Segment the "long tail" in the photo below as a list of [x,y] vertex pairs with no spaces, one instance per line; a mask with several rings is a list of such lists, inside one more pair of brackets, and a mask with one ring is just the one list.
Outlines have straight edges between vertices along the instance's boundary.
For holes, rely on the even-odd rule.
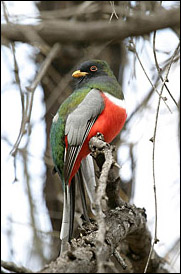
[[[64,194],[63,214],[62,221],[61,231],[60,235],[61,243],[61,253],[67,250],[68,248],[68,241],[69,243],[72,237],[74,221],[75,205],[75,178],[77,176],[80,193],[82,203],[83,213],[84,217],[86,221],[89,221],[89,217],[88,217],[86,200],[84,186],[85,185],[86,190],[91,203],[92,205],[94,202],[95,192],[96,182],[95,178],[94,167],[92,158],[89,154],[87,157],[82,160],[80,168],[77,174],[76,175],[72,180],[70,186],[67,184],[65,185]],[[93,210],[91,211],[95,214]]]
[[91,203],[91,209],[93,214],[95,215],[95,213],[93,209],[92,208],[92,204],[94,204],[95,197],[96,181],[95,176],[95,172],[94,167],[93,160],[92,156],[88,155],[87,157],[83,159],[81,163],[81,167],[82,175],[84,183],[89,199]]
[[80,193],[82,205],[84,218],[87,221],[89,221],[89,219],[87,211],[87,206],[85,194],[84,185],[84,180],[82,175],[82,171],[81,168],[79,168],[77,176],[78,178],[78,182]]
[[75,204],[75,179],[73,178],[71,182],[70,187],[67,183],[65,186],[64,192],[64,196],[63,213],[61,230],[60,235],[60,239],[62,240],[61,245],[61,253],[67,250],[68,248],[68,241],[69,243],[72,237],[74,220]]

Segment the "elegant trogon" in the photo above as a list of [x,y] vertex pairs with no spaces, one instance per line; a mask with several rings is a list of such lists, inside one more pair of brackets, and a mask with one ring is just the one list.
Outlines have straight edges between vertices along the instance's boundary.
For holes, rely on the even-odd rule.
[[64,201],[62,223],[60,237],[62,241],[62,251],[66,250],[66,244],[71,238],[73,230],[75,199],[75,179],[78,182],[81,196],[84,219],[89,220],[86,210],[86,206],[84,185],[85,185],[90,201],[93,202],[96,183],[94,175],[94,168],[89,148],[89,140],[99,132],[103,134],[105,141],[109,143],[118,135],[124,124],[127,117],[123,93],[121,87],[106,61],[100,60],[91,60],[82,63],[76,71],[72,75],[75,80],[75,91],[62,103],[53,119],[50,136],[52,155],[56,172],[58,172],[62,182],[64,194]]

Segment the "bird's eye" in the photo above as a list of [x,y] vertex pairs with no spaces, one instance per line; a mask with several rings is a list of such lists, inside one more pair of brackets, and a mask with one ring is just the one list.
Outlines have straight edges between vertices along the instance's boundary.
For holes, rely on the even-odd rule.
[[95,66],[91,66],[90,68],[90,72],[91,70],[93,72],[98,70],[97,66],[93,65]]

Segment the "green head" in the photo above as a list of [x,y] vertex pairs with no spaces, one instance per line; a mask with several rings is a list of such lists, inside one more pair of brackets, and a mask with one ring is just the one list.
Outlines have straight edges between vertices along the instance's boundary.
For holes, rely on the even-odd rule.
[[75,79],[76,90],[80,89],[83,87],[92,88],[96,88],[109,93],[116,97],[120,99],[124,98],[121,87],[118,82],[112,71],[106,61],[100,60],[90,60],[81,64],[78,68],[72,75]]

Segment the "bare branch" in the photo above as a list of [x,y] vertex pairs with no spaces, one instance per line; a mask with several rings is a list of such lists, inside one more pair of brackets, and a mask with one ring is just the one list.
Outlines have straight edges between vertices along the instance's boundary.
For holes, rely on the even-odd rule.
[[40,69],[33,82],[31,85],[32,86],[27,87],[28,91],[33,92],[36,88],[40,82],[44,75],[45,75],[48,68],[52,61],[57,55],[60,49],[60,46],[57,42],[52,48],[49,53],[47,57],[41,66]]
[[28,138],[28,141],[26,145],[24,150],[22,151],[23,165],[24,170],[24,174],[26,185],[28,201],[29,205],[30,217],[32,228],[33,234],[33,238],[34,248],[37,252],[37,254],[39,257],[42,263],[45,263],[46,260],[44,255],[43,250],[42,242],[39,236],[37,229],[37,222],[35,216],[35,204],[34,204],[32,192],[30,180],[30,174],[28,168],[28,166],[27,153],[26,153],[29,140]]
[[[21,83],[19,75],[19,69],[18,64],[16,58],[15,49],[15,45],[12,41],[11,43],[12,53],[13,54],[14,68],[15,78],[17,85],[19,88],[21,100],[22,111],[22,115],[21,124],[18,136],[14,145],[13,148],[10,153],[14,150],[15,147],[18,147],[19,143],[20,143],[21,139],[25,132],[25,119],[27,111],[27,103],[25,108],[25,98],[21,85]],[[10,23],[9,20],[8,16],[9,16],[7,8],[4,1],[2,1],[3,8],[5,19],[8,25]],[[14,167],[15,165],[15,158],[14,160]],[[15,168],[15,173],[16,171],[16,166]],[[15,175],[15,179],[16,181],[16,177]],[[15,154],[14,155],[15,157]]]
[[[82,22],[71,22],[65,20],[51,21],[42,22],[41,24],[31,26],[38,34],[41,38],[50,44],[58,42],[64,43],[81,42],[103,42],[112,40],[119,41],[131,36],[137,36],[144,35],[156,30],[171,27],[180,26],[180,9],[178,8],[168,10],[159,10],[153,14],[149,15],[144,15],[144,14],[132,16],[127,16],[127,21],[119,20],[110,24],[106,22],[100,21]],[[12,41],[16,41],[29,42],[25,34],[27,31],[27,27],[31,27],[26,25],[6,24],[2,24],[1,29],[2,36],[8,40]]]
[[12,262],[8,262],[1,260],[1,266],[6,269],[10,271],[13,271],[14,274],[14,272],[17,273],[33,273],[32,271],[22,266],[20,266],[22,267],[18,266]]
[[144,271],[144,273],[146,273],[148,268],[149,262],[150,262],[154,247],[155,244],[159,241],[157,237],[157,201],[156,188],[155,169],[155,145],[157,128],[159,113],[160,108],[161,98],[163,91],[163,89],[168,78],[168,75],[170,71],[171,66],[173,63],[174,58],[180,46],[180,42],[179,42],[177,47],[174,52],[168,65],[167,70],[165,77],[165,78],[162,84],[159,98],[158,103],[156,114],[155,123],[154,132],[152,140],[153,144],[152,160],[153,168],[153,188],[154,192],[155,210],[155,225],[154,238],[150,251],[146,265]]
[[[153,51],[155,62],[155,63],[159,76],[163,83],[164,81],[164,80],[161,73],[161,69],[158,63],[157,57],[156,54],[155,44],[156,36],[156,31],[154,31],[153,38]],[[177,107],[178,109],[179,107],[175,99],[168,88],[165,82],[164,85],[168,92],[170,96],[174,102]]]
[[153,88],[159,96],[160,98],[161,96],[161,98],[170,112],[171,114],[172,112],[171,110],[165,101],[165,99],[162,95],[162,94],[159,93],[156,87],[152,82],[145,69],[143,65],[136,49],[135,42],[134,44],[133,39],[131,39],[130,42],[131,45],[130,45],[129,49],[133,51],[135,53],[138,60],[141,66],[146,77]]
[[89,143],[89,147],[92,152],[91,154],[96,158],[97,154],[102,152],[103,156],[104,154],[105,161],[102,167],[101,175],[99,179],[98,184],[97,190],[96,192],[95,203],[93,206],[94,210],[96,210],[97,216],[96,214],[96,219],[98,226],[97,238],[96,245],[96,253],[98,265],[98,273],[103,273],[104,271],[104,266],[105,260],[103,256],[102,258],[102,249],[104,244],[105,238],[106,228],[103,211],[103,203],[106,199],[106,187],[109,171],[113,163],[115,162],[112,154],[113,148],[113,147],[106,143],[102,134],[101,133],[97,133],[96,137],[92,137]]
[[45,75],[48,68],[52,61],[55,57],[60,49],[60,46],[57,42],[52,48],[40,68],[39,71],[30,87],[27,87],[28,92],[29,91],[27,99],[25,111],[22,119],[22,122],[19,134],[17,140],[14,145],[11,151],[11,153],[14,157],[16,155],[19,145],[23,136],[25,132],[25,128],[26,126],[30,121],[32,111],[33,101],[35,90],[37,86],[41,80],[44,75]]
[[114,1],[110,1],[110,2],[112,9],[112,13],[109,20],[111,23],[111,21],[113,17],[114,14],[116,18],[119,19],[118,14],[117,16],[114,4]]

